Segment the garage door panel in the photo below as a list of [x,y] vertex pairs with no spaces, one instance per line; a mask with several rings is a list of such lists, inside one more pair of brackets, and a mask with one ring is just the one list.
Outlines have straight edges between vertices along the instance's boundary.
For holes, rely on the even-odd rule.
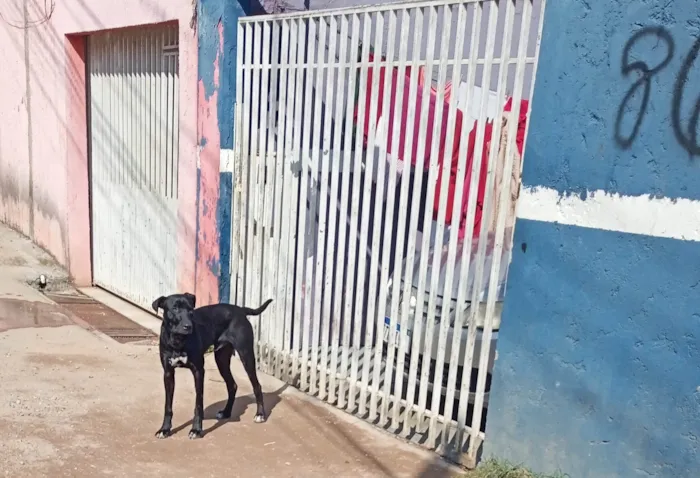
[[94,282],[136,304],[149,308],[154,297],[176,291],[178,144],[178,64],[177,27],[169,25],[96,34],[90,37],[88,51],[90,114],[92,217]]

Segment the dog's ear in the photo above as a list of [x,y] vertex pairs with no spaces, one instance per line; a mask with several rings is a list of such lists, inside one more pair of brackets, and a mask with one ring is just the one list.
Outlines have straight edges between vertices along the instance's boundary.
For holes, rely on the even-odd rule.
[[162,296],[153,301],[152,306],[153,310],[157,313],[158,313],[159,309],[162,308],[162,302],[166,299],[164,298],[166,297]]
[[196,297],[194,294],[188,293],[183,293],[184,297],[189,301],[193,309],[196,307]]

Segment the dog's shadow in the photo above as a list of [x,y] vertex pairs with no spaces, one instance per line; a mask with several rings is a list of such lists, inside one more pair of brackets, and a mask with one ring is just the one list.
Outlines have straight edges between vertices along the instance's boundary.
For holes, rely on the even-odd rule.
[[[203,437],[227,423],[232,422],[240,422],[242,416],[250,406],[256,407],[255,398],[253,394],[248,395],[237,396],[233,405],[231,418],[218,420],[215,415],[226,405],[226,399],[212,404],[204,408],[204,423],[206,426],[206,421],[215,420],[214,424],[208,428],[203,428]],[[287,389],[288,385],[287,383],[275,391],[268,393],[264,393],[264,405],[268,420],[272,414],[274,409],[281,401],[280,395]],[[173,435],[193,425],[191,419],[177,427],[173,428],[172,433]]]

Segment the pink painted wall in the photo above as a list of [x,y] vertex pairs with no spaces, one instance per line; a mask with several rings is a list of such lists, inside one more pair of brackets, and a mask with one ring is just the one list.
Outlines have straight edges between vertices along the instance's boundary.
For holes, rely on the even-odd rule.
[[[178,22],[180,31],[180,83],[179,248],[178,283],[181,290],[195,291],[195,261],[197,194],[197,34],[190,26],[194,7],[192,0],[62,0],[54,2],[41,0],[3,0],[0,4],[0,49],[3,61],[0,77],[0,220],[31,237],[67,267],[78,284],[91,284],[90,238],[85,80],[85,34],[95,31],[174,21]],[[55,2],[54,11],[45,12],[45,6]],[[27,21],[31,28],[21,28]]]

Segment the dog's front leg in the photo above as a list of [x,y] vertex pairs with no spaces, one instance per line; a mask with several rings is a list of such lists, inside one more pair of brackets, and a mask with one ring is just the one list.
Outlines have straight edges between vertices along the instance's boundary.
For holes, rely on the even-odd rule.
[[170,436],[171,432],[173,411],[172,409],[175,381],[175,375],[173,367],[166,367],[164,370],[164,379],[165,399],[164,416],[162,426],[156,433],[156,437],[161,439]]
[[194,378],[196,395],[196,401],[192,428],[189,433],[189,438],[192,439],[201,438],[203,435],[203,400],[204,378],[204,366],[200,367],[193,367],[192,370]]

